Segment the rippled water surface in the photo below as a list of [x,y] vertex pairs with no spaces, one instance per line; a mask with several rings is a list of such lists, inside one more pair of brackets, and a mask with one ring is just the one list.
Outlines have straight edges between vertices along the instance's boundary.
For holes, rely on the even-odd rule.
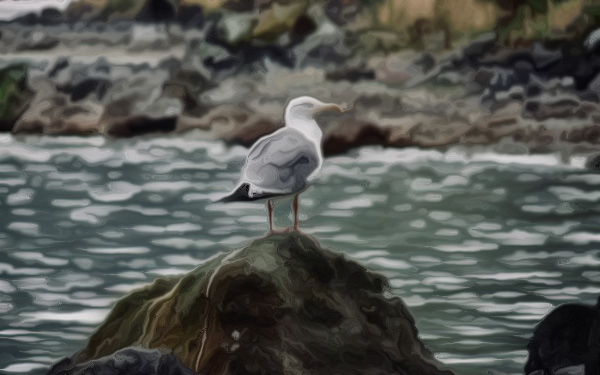
[[[569,302],[594,303],[600,291],[599,222],[600,176],[582,168],[580,159],[566,164],[551,156],[507,156],[480,151],[468,157],[461,151],[390,150],[365,147],[353,153],[328,159],[318,182],[300,197],[301,227],[326,246],[338,250],[389,277],[394,294],[402,297],[415,316],[421,337],[439,360],[460,374],[519,374],[526,360],[526,345],[536,323],[556,305]],[[210,199],[234,187],[246,150],[241,147],[227,147],[217,142],[204,142],[190,134],[158,139],[150,138],[110,142],[100,138],[34,138],[19,140],[0,134],[0,373],[42,373],[51,363],[76,351],[106,315],[115,301],[129,291],[159,277],[185,273],[213,255],[243,246],[267,231],[264,203],[209,203]],[[276,207],[276,224],[280,227],[290,226],[289,200],[282,200]]]

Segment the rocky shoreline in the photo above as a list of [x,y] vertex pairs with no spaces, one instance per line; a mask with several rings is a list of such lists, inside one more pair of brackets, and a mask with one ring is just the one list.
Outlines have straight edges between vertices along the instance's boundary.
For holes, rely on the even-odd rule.
[[[357,9],[338,20],[329,8],[316,4],[300,7],[293,2],[285,6],[276,3],[256,16],[251,11],[235,10],[204,14],[198,10],[190,20],[179,20],[186,12],[177,13],[173,21],[147,23],[144,17],[135,20],[111,19],[102,23],[94,19],[69,23],[66,19],[26,18],[4,24],[0,41],[0,75],[6,100],[0,108],[0,130],[21,134],[76,135],[103,134],[114,139],[152,133],[175,133],[200,128],[208,139],[223,139],[228,142],[247,145],[282,125],[282,112],[286,102],[295,96],[308,95],[354,107],[354,111],[335,119],[325,119],[324,152],[333,155],[367,143],[395,147],[441,147],[458,144],[495,145],[507,138],[527,152],[578,151],[596,149],[600,138],[600,66],[597,18],[576,17],[571,26],[572,36],[561,39],[531,41],[515,48],[500,46],[496,32],[483,33],[473,40],[454,40],[450,47],[433,43],[444,35],[437,29],[423,36],[421,42],[404,48],[387,43],[403,34],[361,28]],[[275,17],[275,10],[286,14],[287,23]],[[29,22],[33,30],[22,27]]]

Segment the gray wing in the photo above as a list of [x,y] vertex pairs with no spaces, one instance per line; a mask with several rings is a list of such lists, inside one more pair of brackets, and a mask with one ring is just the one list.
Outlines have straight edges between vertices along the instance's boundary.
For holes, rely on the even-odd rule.
[[274,194],[289,194],[301,191],[307,186],[308,178],[320,165],[321,160],[320,153],[315,144],[298,131],[290,128],[284,128],[260,139],[250,150],[243,169],[242,182],[250,183],[259,195]]

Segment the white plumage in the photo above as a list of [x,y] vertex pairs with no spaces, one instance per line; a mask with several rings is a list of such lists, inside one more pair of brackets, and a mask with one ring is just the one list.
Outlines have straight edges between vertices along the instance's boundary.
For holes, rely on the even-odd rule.
[[[259,139],[250,149],[241,173],[241,177],[237,186],[231,193],[220,199],[222,201],[252,200],[290,195],[295,194],[293,206],[294,214],[294,228],[297,229],[297,202],[298,194],[308,187],[311,182],[319,175],[323,161],[321,148],[322,132],[314,118],[317,113],[327,110],[344,111],[339,105],[322,102],[312,97],[304,96],[290,101],[285,110],[285,126],[274,132]],[[270,199],[267,203],[269,219],[269,227],[272,232],[272,212]]]

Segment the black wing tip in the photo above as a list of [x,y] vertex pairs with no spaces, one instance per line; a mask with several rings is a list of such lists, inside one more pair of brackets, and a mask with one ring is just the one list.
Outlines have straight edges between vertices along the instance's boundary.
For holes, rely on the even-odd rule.
[[229,194],[214,201],[214,203],[219,202],[225,202],[244,201],[253,200],[249,197],[249,193],[250,185],[247,183],[242,183],[234,190]]
[[269,193],[264,193],[250,196],[249,192],[250,190],[250,183],[242,183],[234,190],[231,193],[216,200],[212,201],[213,203],[222,202],[234,202],[253,201],[263,199],[269,199],[287,194]]

